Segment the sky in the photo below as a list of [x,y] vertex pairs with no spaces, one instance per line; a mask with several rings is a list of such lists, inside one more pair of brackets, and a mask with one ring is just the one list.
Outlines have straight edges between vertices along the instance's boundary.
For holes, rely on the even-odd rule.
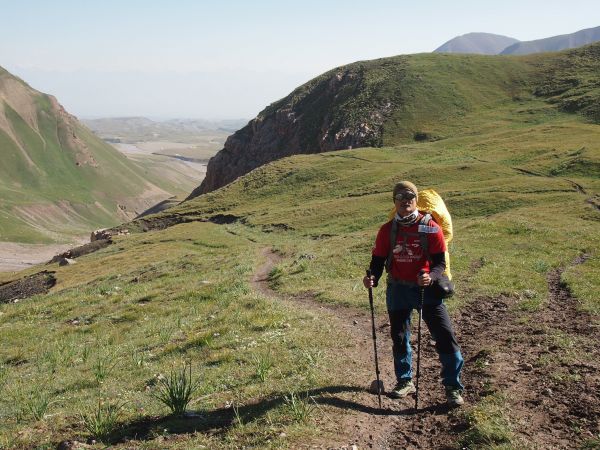
[[250,119],[271,103],[285,96],[299,85],[332,68],[360,60],[432,51],[454,37],[471,32],[486,32],[508,36],[524,41],[571,33],[586,28],[600,26],[600,2],[596,0],[505,0],[501,1],[441,0],[380,0],[359,1],[351,0],[246,0],[69,0],[0,0],[0,65],[39,90],[56,96],[68,111],[81,118],[127,116],[144,116],[154,118]]

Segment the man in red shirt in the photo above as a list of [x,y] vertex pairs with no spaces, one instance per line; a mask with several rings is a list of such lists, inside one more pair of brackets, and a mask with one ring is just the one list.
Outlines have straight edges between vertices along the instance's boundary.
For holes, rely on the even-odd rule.
[[[441,228],[432,220],[426,225],[420,223],[423,216],[417,209],[418,190],[414,184],[408,181],[402,181],[394,187],[393,196],[396,212],[394,219],[380,227],[372,253],[370,268],[372,276],[363,278],[364,287],[376,287],[385,267],[388,273],[387,279],[386,302],[390,322],[395,374],[398,382],[389,395],[395,398],[401,398],[415,392],[415,387],[412,381],[412,350],[410,344],[410,323],[412,310],[419,307],[422,289],[424,289],[423,318],[434,340],[442,367],[441,376],[446,392],[447,401],[450,406],[459,406],[465,403],[461,395],[463,387],[460,381],[460,374],[463,364],[463,359],[445,306],[441,298],[437,298],[429,286],[441,276],[445,269],[445,256],[446,246]],[[426,233],[428,246],[427,251],[422,247],[419,231]],[[397,235],[392,249],[391,237],[392,226],[397,227]]]

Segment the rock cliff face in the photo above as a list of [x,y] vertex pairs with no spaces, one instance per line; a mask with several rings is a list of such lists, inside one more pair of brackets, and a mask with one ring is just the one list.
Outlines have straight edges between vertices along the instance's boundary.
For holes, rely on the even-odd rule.
[[382,146],[382,127],[393,106],[392,101],[373,90],[365,89],[367,70],[364,65],[357,64],[330,71],[300,87],[283,99],[269,106],[247,125],[228,138],[223,149],[209,161],[206,177],[200,186],[191,193],[189,198],[218,189],[255,168],[277,159],[296,154],[307,154],[355,147]]

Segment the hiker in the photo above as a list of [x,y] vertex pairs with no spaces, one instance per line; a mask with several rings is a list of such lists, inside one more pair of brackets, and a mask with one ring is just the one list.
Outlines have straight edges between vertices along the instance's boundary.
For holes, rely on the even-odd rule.
[[[410,343],[410,323],[412,310],[419,307],[422,289],[424,289],[423,318],[434,340],[442,368],[441,372],[442,382],[445,388],[448,405],[453,407],[462,405],[464,401],[461,395],[463,387],[460,381],[460,372],[463,365],[463,359],[445,306],[442,299],[437,297],[430,287],[442,274],[446,268],[445,257],[446,246],[441,228],[432,220],[422,228],[427,234],[428,250],[424,251],[418,231],[423,215],[417,209],[418,190],[414,184],[406,180],[396,184],[393,190],[393,197],[396,213],[394,219],[382,225],[377,235],[370,265],[371,277],[365,276],[363,280],[365,287],[376,287],[385,267],[388,273],[387,278],[386,303],[390,322],[393,351],[394,367],[397,383],[389,395],[394,398],[401,398],[417,391],[412,381],[412,351]],[[397,231],[395,246],[391,248],[392,223],[397,221]]]

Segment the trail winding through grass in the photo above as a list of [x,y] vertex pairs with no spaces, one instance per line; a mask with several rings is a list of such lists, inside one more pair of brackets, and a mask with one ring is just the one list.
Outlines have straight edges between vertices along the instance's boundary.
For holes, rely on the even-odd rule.
[[[577,302],[560,283],[560,271],[549,272],[548,279],[550,291],[549,301],[538,311],[525,314],[517,309],[519,299],[513,297],[477,298],[455,315],[453,319],[465,359],[464,379],[466,404],[463,410],[448,410],[439,380],[439,363],[427,329],[423,334],[422,373],[419,411],[413,411],[413,396],[399,401],[382,396],[382,410],[378,408],[377,396],[369,393],[366,388],[374,377],[374,367],[369,313],[365,310],[321,303],[309,294],[287,297],[269,287],[269,274],[284,258],[267,247],[260,252],[264,261],[254,272],[250,283],[254,290],[268,297],[311,311],[325,320],[333,320],[350,340],[340,351],[357,362],[349,371],[347,384],[357,389],[316,398],[317,403],[329,405],[327,413],[333,420],[333,424],[325,428],[323,437],[313,444],[325,448],[396,448],[422,448],[453,449],[462,444],[483,445],[477,439],[486,439],[475,426],[467,420],[467,412],[487,399],[504,398],[505,437],[500,434],[494,437],[499,445],[506,438],[515,446],[521,443],[550,448],[578,448],[598,430],[600,411],[596,395],[600,390],[598,372],[600,357],[597,347],[591,344],[598,338],[598,329],[590,326],[590,317],[577,311]],[[381,313],[376,319],[379,355],[382,377],[388,390],[394,382],[388,319]],[[578,333],[573,339],[585,339],[580,349],[595,355],[593,360],[577,362],[557,354],[569,346],[568,331]],[[543,355],[547,355],[567,376],[549,373]],[[562,337],[567,343],[551,344]]]

